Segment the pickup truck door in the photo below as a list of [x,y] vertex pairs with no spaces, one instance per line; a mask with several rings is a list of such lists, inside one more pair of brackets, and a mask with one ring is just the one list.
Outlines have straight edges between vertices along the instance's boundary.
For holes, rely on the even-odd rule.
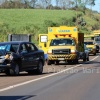
[[30,43],[27,44],[27,45],[29,56],[29,60],[31,68],[33,65],[34,67],[38,65],[39,58],[38,51],[38,50],[34,44]]
[[22,64],[21,62],[22,68],[22,69],[26,69],[29,65],[30,67],[29,56],[30,56],[28,52],[25,44],[21,44],[20,47],[20,53]]

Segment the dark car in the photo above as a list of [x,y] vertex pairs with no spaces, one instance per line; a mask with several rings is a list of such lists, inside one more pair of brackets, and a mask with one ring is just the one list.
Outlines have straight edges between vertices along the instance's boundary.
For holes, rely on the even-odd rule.
[[0,72],[4,72],[8,75],[18,75],[19,73],[19,72],[23,71],[27,71],[29,73],[34,73],[34,72],[38,74],[42,74],[43,70],[44,62],[44,53],[43,51],[38,49],[33,43],[29,42],[15,41],[17,42],[13,41],[11,42],[4,42],[0,43]]

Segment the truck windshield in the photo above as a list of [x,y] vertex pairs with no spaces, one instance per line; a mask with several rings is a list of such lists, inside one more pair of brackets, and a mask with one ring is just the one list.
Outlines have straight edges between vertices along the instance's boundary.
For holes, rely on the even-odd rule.
[[75,43],[73,39],[52,39],[50,45],[51,46],[59,46],[62,45],[60,46],[69,45],[75,45]]
[[98,44],[100,44],[100,36],[95,36],[95,42]]
[[93,42],[84,42],[85,45],[93,45]]

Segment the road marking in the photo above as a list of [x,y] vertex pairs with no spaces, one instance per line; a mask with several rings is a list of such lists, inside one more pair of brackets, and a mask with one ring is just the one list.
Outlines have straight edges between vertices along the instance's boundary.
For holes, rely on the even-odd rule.
[[[53,73],[53,74],[42,77],[32,80],[21,83],[14,85],[1,89],[0,88],[0,92],[2,92],[13,88],[27,84],[33,82],[47,78],[53,76],[64,72],[78,67],[84,64],[80,64],[78,65],[77,65],[73,67],[65,69],[56,73]],[[86,62],[90,62],[98,58],[100,56],[96,56],[96,57],[89,61]]]

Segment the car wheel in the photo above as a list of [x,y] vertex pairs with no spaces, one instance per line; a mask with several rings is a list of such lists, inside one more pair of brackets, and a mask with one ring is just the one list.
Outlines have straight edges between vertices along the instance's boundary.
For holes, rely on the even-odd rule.
[[39,61],[36,71],[37,74],[42,74],[43,70],[43,65],[42,61]]
[[15,76],[19,75],[19,65],[17,64],[13,64],[13,68],[11,69],[9,69],[10,76],[11,75],[17,75]]

